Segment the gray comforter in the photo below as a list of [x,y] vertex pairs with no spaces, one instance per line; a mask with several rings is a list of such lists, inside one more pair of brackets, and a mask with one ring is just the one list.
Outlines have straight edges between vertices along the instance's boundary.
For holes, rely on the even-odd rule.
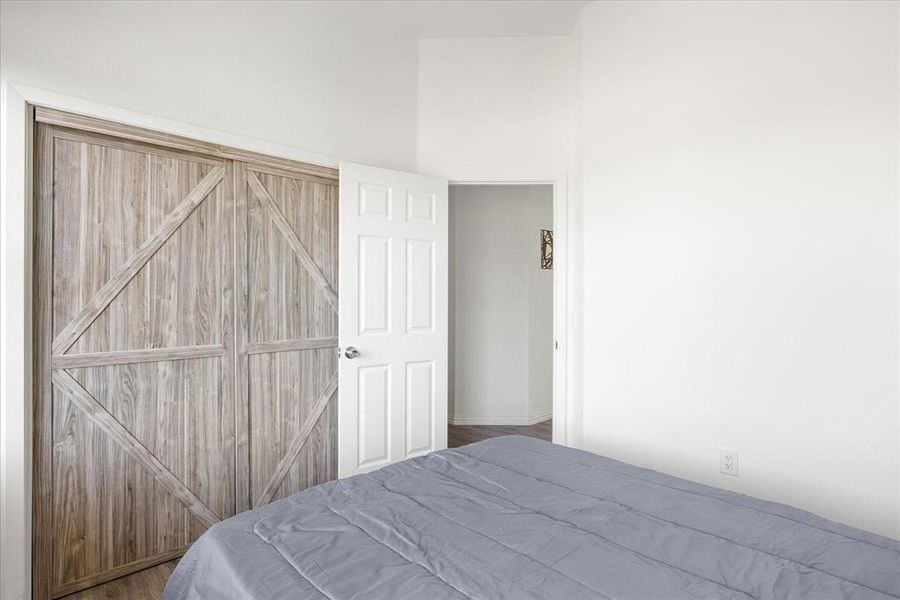
[[692,483],[592,454],[513,435],[402,462],[368,474],[325,484],[216,524],[191,547],[166,585],[166,600],[238,598],[383,599],[527,598],[564,599],[596,598],[617,599],[704,598],[879,599],[900,597],[900,542],[819,518],[802,510]]

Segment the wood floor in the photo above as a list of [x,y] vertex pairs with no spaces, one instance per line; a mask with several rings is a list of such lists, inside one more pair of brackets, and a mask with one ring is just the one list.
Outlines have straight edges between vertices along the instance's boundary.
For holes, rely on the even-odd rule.
[[[142,600],[159,600],[168,578],[174,570],[179,560],[174,560],[162,564],[65,597],[64,600],[111,600],[115,599]],[[480,426],[448,425],[448,446],[452,448],[499,436],[510,435],[523,435],[551,441],[552,431],[552,419],[530,426]]]
[[482,426],[448,425],[448,447],[453,448],[495,437],[507,435],[520,435],[537,438],[547,441],[552,441],[552,419],[529,426],[512,426],[494,425]]

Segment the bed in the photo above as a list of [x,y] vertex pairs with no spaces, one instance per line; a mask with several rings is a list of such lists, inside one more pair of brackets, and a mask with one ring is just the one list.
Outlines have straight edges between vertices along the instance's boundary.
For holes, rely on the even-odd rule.
[[165,600],[246,598],[359,599],[657,599],[883,599],[900,597],[900,542],[820,518],[798,509],[694,483],[585,452],[531,438],[508,436],[415,458],[366,474],[317,486],[264,507],[238,515],[212,527],[185,554],[166,586]]

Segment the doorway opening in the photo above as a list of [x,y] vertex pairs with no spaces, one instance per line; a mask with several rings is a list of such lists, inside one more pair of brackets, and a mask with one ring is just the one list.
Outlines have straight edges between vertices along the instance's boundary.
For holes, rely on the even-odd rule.
[[449,193],[449,258],[450,296],[449,300],[448,447],[456,447],[502,435],[524,435],[551,441],[553,437],[555,336],[554,329],[554,185],[547,183],[503,183],[450,184]]

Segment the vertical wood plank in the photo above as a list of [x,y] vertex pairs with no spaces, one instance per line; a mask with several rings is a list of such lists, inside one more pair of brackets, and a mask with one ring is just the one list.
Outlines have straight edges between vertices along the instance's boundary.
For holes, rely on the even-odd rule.
[[246,165],[241,162],[231,162],[233,180],[234,200],[234,246],[233,250],[234,302],[235,307],[234,324],[234,371],[235,483],[235,512],[241,512],[251,508],[250,491],[250,461],[249,380],[248,331],[250,326],[248,301],[249,271],[250,262],[247,224],[249,217],[246,175]]
[[226,439],[222,442],[223,455],[231,456],[228,460],[229,470],[222,475],[233,480],[228,497],[221,508],[224,515],[229,516],[238,513],[238,496],[241,492],[237,477],[238,427],[238,401],[236,376],[237,366],[237,314],[236,295],[238,258],[237,253],[235,167],[234,161],[228,160],[224,162],[224,175],[223,198],[216,215],[216,230],[221,233],[216,272],[220,282],[222,310],[220,316],[221,343],[224,349],[221,361],[221,411],[220,422],[227,425],[221,430]]

